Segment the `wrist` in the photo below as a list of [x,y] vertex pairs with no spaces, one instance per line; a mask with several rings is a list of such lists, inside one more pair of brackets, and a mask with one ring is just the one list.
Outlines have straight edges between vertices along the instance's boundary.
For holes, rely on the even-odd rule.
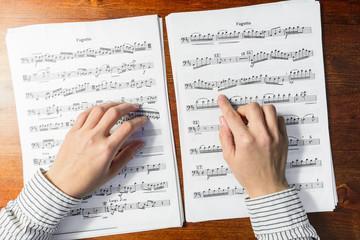
[[83,197],[78,194],[74,193],[70,191],[70,190],[63,186],[65,185],[61,183],[61,179],[58,181],[55,176],[53,176],[51,169],[44,173],[43,172],[44,177],[53,185],[60,191],[65,194],[73,198],[77,199],[81,199]]
[[281,184],[283,185],[266,186],[265,188],[261,188],[245,189],[248,194],[250,199],[258,198],[261,197],[279,192],[289,189],[289,188],[288,184]]

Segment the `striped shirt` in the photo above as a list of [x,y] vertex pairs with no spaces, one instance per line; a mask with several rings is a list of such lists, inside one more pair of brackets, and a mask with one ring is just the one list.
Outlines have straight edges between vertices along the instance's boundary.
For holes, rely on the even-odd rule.
[[[7,206],[2,209],[0,213],[0,239],[12,240],[35,239],[50,239],[52,235],[63,218],[76,206],[81,202],[81,200],[73,198],[63,193],[48,181],[44,176],[42,170],[39,170],[25,186],[19,195],[14,201],[10,201]],[[254,199],[249,199],[245,201],[249,211],[251,223],[256,237],[262,240],[269,239],[273,240],[292,239],[320,239],[314,229],[310,224],[297,193],[294,189],[290,189],[284,191]]]
[[250,219],[255,236],[260,240],[273,240],[298,239],[305,240],[320,239],[315,230],[308,221],[307,215],[296,191],[293,187],[283,191],[257,198],[244,200],[250,215]]
[[81,202],[81,200],[70,197],[59,190],[46,179],[40,170],[38,170],[29,182],[24,187],[18,197],[14,201],[10,201],[0,212],[0,239],[12,240],[33,239],[50,239],[62,219],[76,206]]

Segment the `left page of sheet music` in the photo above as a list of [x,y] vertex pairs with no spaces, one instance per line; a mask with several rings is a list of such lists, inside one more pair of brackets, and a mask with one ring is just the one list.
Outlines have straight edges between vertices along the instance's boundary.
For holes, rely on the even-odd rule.
[[24,182],[28,181],[39,167],[46,169],[52,164],[65,135],[81,112],[92,106],[111,101],[137,103],[141,105],[140,110],[119,120],[113,130],[125,120],[135,116],[146,115],[150,120],[146,125],[132,135],[130,139],[140,139],[145,142],[145,146],[115,178],[88,196],[84,197],[83,201],[61,224],[54,236],[55,239],[70,238],[80,238],[121,233],[181,226],[183,221],[181,199],[168,102],[162,38],[162,22],[156,15],[132,18],[92,22],[36,25],[8,30],[7,43],[16,102],[23,160]]

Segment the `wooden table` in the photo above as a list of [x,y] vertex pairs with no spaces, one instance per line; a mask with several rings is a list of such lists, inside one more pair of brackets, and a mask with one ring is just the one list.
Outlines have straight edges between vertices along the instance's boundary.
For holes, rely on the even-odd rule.
[[[330,129],[336,184],[348,184],[338,190],[339,204],[334,212],[309,214],[310,221],[316,229],[322,239],[360,239],[360,108],[360,71],[360,1],[354,0],[321,0],[323,42]],[[223,1],[213,0],[145,0],[141,1],[89,0],[72,1],[68,0],[54,0],[50,1],[38,0],[0,0],[0,157],[0,208],[4,207],[9,200],[16,198],[23,186],[21,152],[14,97],[6,48],[5,36],[8,28],[18,27],[33,24],[101,20],[155,14],[163,18],[172,12],[205,10],[244,6],[252,4],[271,2],[271,0],[227,0]],[[225,220],[200,223],[185,223],[184,227],[105,237],[101,239],[255,239],[248,219],[241,219]],[[178,128],[174,89],[167,39],[167,34],[165,29],[165,47],[168,84],[172,117],[180,175],[182,174]]]

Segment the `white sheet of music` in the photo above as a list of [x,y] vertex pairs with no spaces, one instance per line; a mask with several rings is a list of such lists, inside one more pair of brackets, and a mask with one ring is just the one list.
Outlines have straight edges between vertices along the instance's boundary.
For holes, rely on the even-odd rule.
[[286,174],[289,184],[298,188],[305,208],[308,212],[333,210],[337,201],[334,179],[329,135],[321,34],[320,9],[319,3],[314,1],[279,2],[277,3],[221,10],[171,14],[166,19],[177,102],[184,181],[185,205],[186,220],[192,222],[249,216],[243,200],[247,195],[232,174],[222,156],[222,151],[218,135],[219,124],[218,119],[221,113],[216,100],[220,92],[230,99],[234,108],[256,100],[260,105],[274,104],[279,114],[285,117],[289,139],[288,160]]
[[[141,104],[141,109],[130,116],[146,115],[150,119],[142,129],[134,133],[131,139],[142,139],[146,145],[127,166],[112,180],[90,195],[85,197],[82,204],[75,209],[61,224],[54,236],[55,239],[70,238],[80,238],[120,233],[181,226],[183,222],[183,214],[168,101],[163,47],[162,20],[154,15],[149,16],[94,22],[37,25],[9,30],[7,37],[8,50],[18,115],[23,159],[24,181],[28,180],[39,167],[48,168],[52,163],[66,133],[71,127],[79,113],[91,106],[110,101],[123,101]],[[121,124],[122,118],[117,125]]]

